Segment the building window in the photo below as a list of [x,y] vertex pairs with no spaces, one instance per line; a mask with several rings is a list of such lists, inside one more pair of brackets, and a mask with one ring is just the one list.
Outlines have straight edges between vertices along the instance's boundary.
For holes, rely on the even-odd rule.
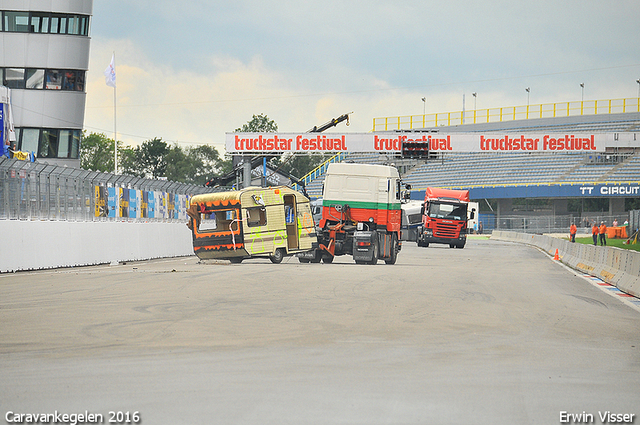
[[31,32],[38,33],[49,33],[49,14],[45,13],[38,13],[32,12],[31,17]]
[[84,91],[85,85],[85,78],[86,72],[77,70],[53,70],[35,69],[13,68],[0,68],[0,76],[5,86],[15,89],[40,89],[55,90],[78,91]]
[[45,71],[42,69],[27,69],[27,73],[26,88],[29,89],[43,89],[44,85],[44,79]]
[[12,89],[25,89],[25,69],[17,68],[6,68],[5,73],[4,85]]
[[19,12],[9,11],[3,13],[4,17],[4,23],[3,30],[9,32],[29,32],[29,12]]
[[78,156],[80,140],[80,130],[59,130],[58,149],[57,158],[72,158],[76,159],[80,156]]
[[2,12],[2,31],[9,32],[21,32],[40,33],[63,34],[88,36],[90,17],[86,15],[64,14],[56,14],[47,12],[7,11]]
[[56,70],[47,70],[46,75],[46,89],[51,90],[62,90],[62,85],[63,75],[60,71]]
[[49,129],[27,128],[16,128],[17,147],[19,151],[36,152],[38,158],[53,158],[78,159],[81,139],[81,130],[73,129]]
[[[29,152],[37,152],[40,133],[40,129],[27,128],[23,128],[21,134],[21,142],[19,146],[19,150]],[[20,138],[17,139],[20,140]]]
[[56,158],[58,149],[58,130],[48,129],[43,129],[42,131],[38,154],[37,156],[40,158]]

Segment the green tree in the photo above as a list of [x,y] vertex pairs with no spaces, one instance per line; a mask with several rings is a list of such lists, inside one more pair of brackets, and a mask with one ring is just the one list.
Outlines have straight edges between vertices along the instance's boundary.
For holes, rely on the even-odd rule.
[[[87,170],[112,173],[114,172],[114,140],[109,138],[104,133],[90,133],[88,136],[84,130],[80,148],[80,168]],[[124,162],[123,152],[126,152],[128,147],[125,147],[121,141],[118,141],[118,169],[121,170]]]
[[278,132],[278,127],[276,123],[263,114],[259,115],[253,115],[252,119],[242,126],[242,127],[235,129],[235,132]]
[[80,166],[82,169],[102,172],[114,172],[114,141],[102,133],[92,133],[87,136],[84,131],[80,147]]
[[144,177],[144,173],[141,172],[138,164],[136,154],[136,150],[130,146],[126,146],[119,149],[118,156],[119,169],[122,174],[132,175],[139,177]]
[[145,141],[139,146],[135,148],[136,161],[140,171],[145,177],[157,178],[160,177],[165,177],[167,166],[167,156],[170,151],[169,145],[160,138],[156,138]]

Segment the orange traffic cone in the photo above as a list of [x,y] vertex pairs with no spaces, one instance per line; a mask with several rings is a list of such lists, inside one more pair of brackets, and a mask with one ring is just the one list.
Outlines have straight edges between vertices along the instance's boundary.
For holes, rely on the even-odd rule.
[[560,260],[559,255],[558,249],[556,249],[555,254],[553,259],[557,261]]

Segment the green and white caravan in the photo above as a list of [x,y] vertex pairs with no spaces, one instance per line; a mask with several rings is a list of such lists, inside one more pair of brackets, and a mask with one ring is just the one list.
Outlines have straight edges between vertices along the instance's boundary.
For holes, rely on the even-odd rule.
[[255,257],[268,257],[274,263],[280,263],[285,256],[307,251],[317,247],[316,232],[308,197],[286,186],[268,187],[270,188],[251,187],[236,191],[213,193],[197,195],[191,198],[188,210],[189,219],[188,226],[192,230],[194,252],[201,259],[224,259],[239,264],[243,259]]

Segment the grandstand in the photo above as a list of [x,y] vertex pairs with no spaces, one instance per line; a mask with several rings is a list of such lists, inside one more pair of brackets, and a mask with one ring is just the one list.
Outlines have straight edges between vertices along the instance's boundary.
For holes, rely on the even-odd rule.
[[[606,133],[612,135],[612,141],[606,145],[606,152],[564,152],[552,153],[544,152],[514,153],[498,152],[438,153],[435,159],[426,160],[408,160],[388,154],[343,154],[339,160],[363,163],[392,164],[398,167],[405,183],[412,184],[412,199],[420,199],[426,187],[470,189],[472,199],[496,199],[500,208],[496,213],[497,217],[513,214],[510,208],[510,198],[543,198],[554,199],[554,214],[567,214],[566,199],[581,197],[580,187],[621,186],[640,186],[640,111],[634,112],[527,119],[459,125],[431,127],[402,128],[400,119],[385,119],[385,123],[398,122],[398,127],[390,130],[388,124],[386,133],[402,131],[436,132],[442,134],[483,132],[504,134],[523,133]],[[324,175],[316,172],[316,177],[307,184],[307,192],[311,198],[321,197]],[[609,215],[624,213],[624,197],[609,197]],[[637,144],[623,145],[616,143],[614,135],[618,133],[638,133]],[[592,190],[589,194],[602,197],[611,191],[597,192]]]
[[[518,153],[440,153],[437,159],[428,161],[406,160],[386,154],[366,154],[358,153],[343,155],[341,160],[363,163],[392,164],[398,166],[405,182],[411,184],[414,189],[423,189],[429,186],[456,188],[471,188],[479,186],[494,186],[554,184],[640,183],[640,147],[611,147],[604,153],[548,153],[544,152]],[[498,132],[502,133],[535,132],[636,132],[640,133],[640,113],[536,119],[498,123],[475,124],[421,129],[415,131],[436,131],[443,133],[468,132]],[[321,196],[323,175],[319,175],[307,185],[307,192],[313,198]]]

